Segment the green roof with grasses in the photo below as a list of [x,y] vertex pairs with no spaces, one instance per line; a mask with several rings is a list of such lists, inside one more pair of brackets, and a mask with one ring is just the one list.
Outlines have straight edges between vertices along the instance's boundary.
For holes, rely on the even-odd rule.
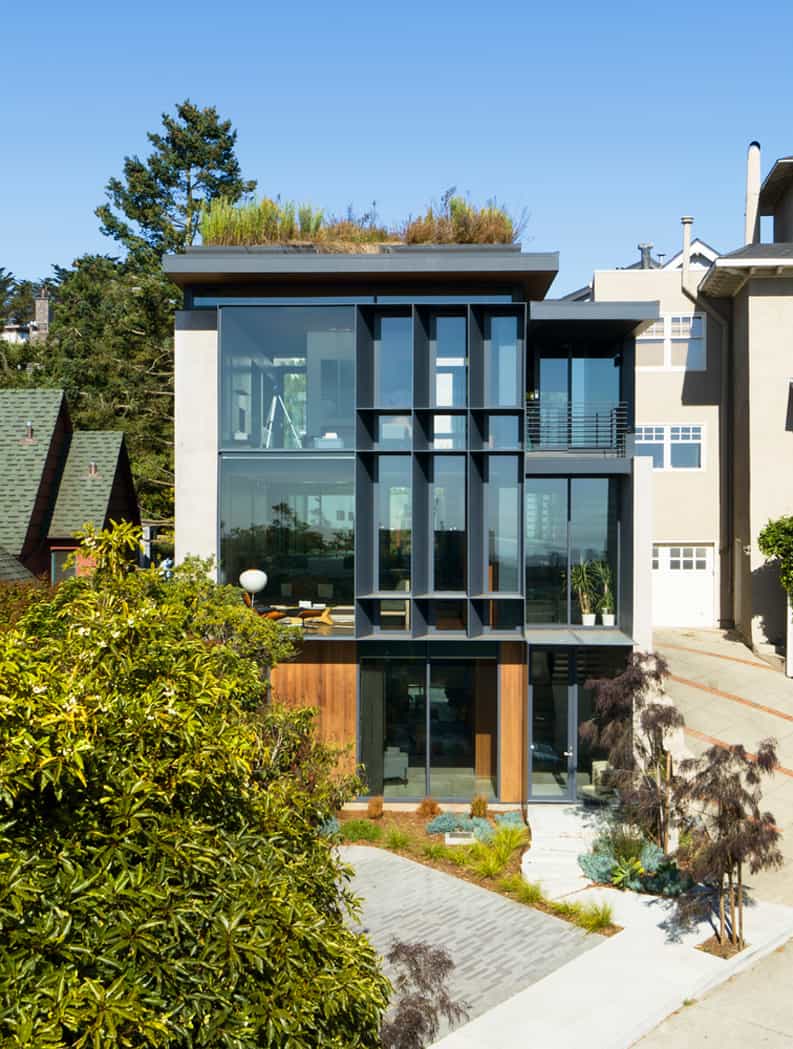
[[203,212],[200,227],[202,243],[207,246],[307,245],[330,252],[372,251],[384,244],[442,245],[447,244],[511,244],[517,241],[525,224],[525,216],[517,221],[494,200],[479,208],[449,190],[443,197],[439,207],[430,206],[422,217],[410,218],[393,229],[378,224],[374,211],[357,217],[351,210],[345,218],[326,217],[324,211],[291,202],[282,203],[265,197],[235,205],[222,198],[215,198]]

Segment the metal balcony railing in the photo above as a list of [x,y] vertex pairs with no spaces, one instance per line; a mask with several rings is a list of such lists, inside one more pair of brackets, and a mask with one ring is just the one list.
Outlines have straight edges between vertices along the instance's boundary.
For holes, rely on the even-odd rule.
[[625,454],[625,439],[627,430],[628,412],[626,403],[586,402],[548,403],[538,399],[527,404],[527,423],[526,446],[528,452],[546,452],[595,453],[621,456]]

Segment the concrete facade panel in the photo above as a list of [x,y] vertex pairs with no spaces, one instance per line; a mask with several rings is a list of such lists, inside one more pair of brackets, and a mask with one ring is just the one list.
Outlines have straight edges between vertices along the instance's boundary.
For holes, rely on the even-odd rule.
[[183,311],[177,314],[175,338],[175,503],[178,508],[175,524],[175,555],[178,563],[190,555],[217,559],[218,465],[218,335],[215,311]]

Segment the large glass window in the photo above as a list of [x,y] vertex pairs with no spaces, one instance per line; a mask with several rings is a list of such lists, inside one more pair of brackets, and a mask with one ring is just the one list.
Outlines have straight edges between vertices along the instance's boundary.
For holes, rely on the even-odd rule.
[[526,478],[524,489],[525,502],[526,619],[528,623],[568,623],[594,625],[597,615],[609,617],[616,614],[618,585],[617,574],[618,516],[617,511],[617,480],[592,477],[569,478]]
[[507,407],[521,405],[521,396],[519,377],[521,346],[522,342],[519,332],[519,322],[516,316],[486,315],[485,320],[484,346],[485,380],[485,404],[494,407]]
[[426,776],[427,732],[426,703],[426,663],[422,660],[365,660],[361,661],[360,727],[361,757],[368,794],[383,795],[387,798],[422,797],[427,793]]
[[563,799],[569,795],[569,777],[571,746],[569,735],[569,705],[570,699],[569,676],[569,657],[565,649],[531,649],[529,667],[532,717],[531,732],[531,772],[530,789],[532,798]]
[[320,633],[353,633],[354,527],[353,460],[336,458],[304,459],[265,457],[257,459],[223,459],[221,465],[221,567],[223,579],[235,584],[242,570],[257,567],[268,574],[267,586],[257,600],[260,612],[274,619],[282,619]]
[[332,450],[354,446],[354,316],[351,307],[275,306],[220,309],[221,400],[221,444],[223,448],[290,449]]
[[409,455],[380,456],[376,463],[375,497],[378,563],[378,587],[379,591],[411,590],[412,504],[411,479],[411,461]]
[[360,717],[361,756],[368,793],[389,798],[419,798],[430,792],[437,797],[470,800],[475,794],[496,797],[498,700],[497,695],[497,666],[494,660],[430,661],[410,659],[362,659],[361,664]]
[[526,623],[558,623],[567,621],[567,596],[566,585],[568,550],[567,528],[568,524],[568,481],[563,478],[528,478],[525,483],[525,560],[526,582]]
[[412,406],[412,319],[410,315],[398,316],[379,314],[374,318],[374,352],[375,406],[404,408]]
[[519,492],[520,459],[510,456],[490,456],[487,463],[484,489],[487,554],[487,575],[486,588],[488,592],[519,592],[519,521],[520,517]]
[[570,531],[573,622],[583,622],[584,614],[614,613],[616,605],[617,520],[615,483],[606,478],[576,478],[571,480],[571,508]]
[[465,460],[463,456],[434,456],[432,475],[433,564],[434,568],[433,587],[435,591],[464,591],[466,587],[466,497]]
[[438,315],[432,317],[430,323],[430,356],[432,371],[432,379],[433,405],[437,407],[465,407],[467,398],[466,383],[467,340],[466,321],[465,316]]

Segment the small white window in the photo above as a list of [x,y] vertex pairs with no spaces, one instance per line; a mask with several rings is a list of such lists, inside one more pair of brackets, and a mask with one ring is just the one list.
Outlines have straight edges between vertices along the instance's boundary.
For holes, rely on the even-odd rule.
[[660,561],[659,558],[659,547],[653,544],[652,551],[652,570],[658,570]]
[[650,425],[642,424],[635,427],[635,449],[637,455],[651,456],[653,463],[653,468],[658,470],[669,469],[701,469],[703,465],[703,437],[704,427],[700,424],[693,425],[689,424]]
[[705,315],[700,313],[688,314],[665,314],[636,338],[636,367],[669,370],[705,371],[707,366]]

